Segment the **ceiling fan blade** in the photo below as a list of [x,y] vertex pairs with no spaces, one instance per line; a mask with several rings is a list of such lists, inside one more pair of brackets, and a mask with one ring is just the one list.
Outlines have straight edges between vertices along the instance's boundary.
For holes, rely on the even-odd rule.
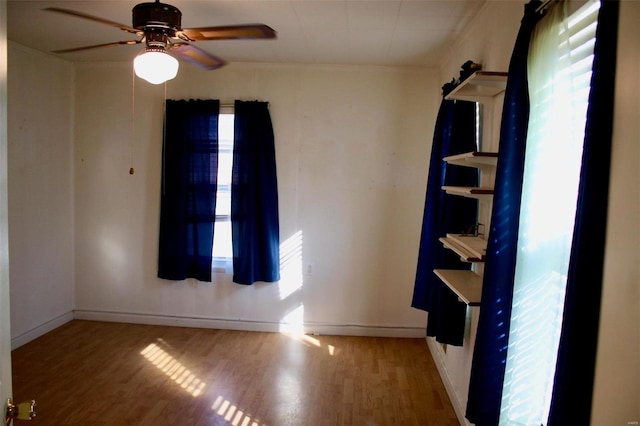
[[52,53],[65,53],[74,52],[92,49],[112,46],[121,45],[129,45],[140,44],[143,40],[131,40],[127,41],[121,41],[102,44],[81,47],[66,49],[56,50]]
[[43,9],[43,10],[55,12],[68,15],[77,17],[89,20],[114,27],[133,34],[142,35],[143,32],[130,26],[121,24],[102,18],[94,16],[68,9],[53,7],[48,7]]
[[213,70],[226,65],[225,61],[205,51],[187,43],[177,42],[178,43],[173,43],[167,46],[166,50],[178,58],[186,61],[206,70]]
[[176,36],[190,41],[218,40],[233,39],[267,39],[276,38],[276,32],[268,26],[263,24],[247,24],[245,25],[221,26],[184,29],[176,31]]

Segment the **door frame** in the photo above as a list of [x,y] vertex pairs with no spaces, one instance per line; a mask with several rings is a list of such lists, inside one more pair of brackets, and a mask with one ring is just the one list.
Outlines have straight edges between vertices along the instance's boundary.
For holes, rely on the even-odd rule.
[[3,419],[6,408],[7,398],[11,397],[12,392],[11,359],[11,342],[9,280],[9,255],[8,232],[8,184],[7,177],[8,173],[7,152],[7,61],[7,0],[0,0],[0,394]]

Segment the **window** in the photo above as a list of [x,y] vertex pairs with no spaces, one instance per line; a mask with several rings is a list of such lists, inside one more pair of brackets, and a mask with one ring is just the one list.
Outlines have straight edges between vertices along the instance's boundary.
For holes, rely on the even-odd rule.
[[227,106],[221,105],[218,120],[218,167],[214,237],[212,255],[212,268],[216,271],[229,271],[232,266],[232,256],[233,258],[231,227],[231,189],[233,158],[234,134],[234,113],[233,106]]
[[[235,101],[232,112],[220,108],[219,100],[166,100],[158,269],[158,278],[172,280],[191,278],[210,283],[214,268],[228,273],[233,266],[233,282],[249,285],[257,281],[273,282],[279,280],[279,231],[277,186],[273,130],[267,102],[255,101]],[[215,137],[221,131],[223,136]],[[216,239],[214,248],[214,230]]]
[[591,0],[567,18],[567,2],[555,4],[538,24],[531,40],[528,60],[530,112],[525,161],[512,312],[500,418],[500,425],[544,425],[548,421],[563,314],[565,293],[576,211],[581,163],[598,13],[600,2]]

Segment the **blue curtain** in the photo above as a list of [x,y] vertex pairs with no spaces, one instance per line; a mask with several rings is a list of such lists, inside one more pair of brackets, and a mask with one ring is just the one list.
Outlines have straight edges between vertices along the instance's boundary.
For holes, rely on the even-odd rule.
[[497,163],[492,214],[483,282],[482,299],[472,365],[466,415],[470,422],[480,425],[498,424],[506,360],[514,279],[525,150],[529,115],[529,102],[527,72],[527,59],[531,34],[541,15],[535,11],[540,4],[539,0],[527,3],[510,62],[501,123],[498,164]]
[[231,217],[232,225],[234,282],[249,285],[257,281],[273,282],[280,280],[279,259],[279,230],[278,199],[274,136],[267,102],[249,101],[235,101],[235,108],[233,174],[231,192]]
[[619,4],[617,0],[602,1],[598,19],[591,86],[587,117],[577,209],[565,298],[564,312],[549,420],[549,425],[580,424],[590,424],[600,310],[607,215],[614,91]]
[[218,126],[219,100],[167,100],[165,118],[159,247],[158,277],[171,280],[182,280],[188,278],[194,278],[201,281],[211,281],[212,250],[217,183]]
[[[469,269],[471,265],[461,262],[459,256],[444,248],[438,239],[449,233],[465,233],[477,222],[477,200],[447,195],[441,189],[442,185],[478,186],[478,170],[459,166],[448,166],[442,161],[443,157],[476,150],[475,125],[475,103],[471,102],[447,100],[443,98],[437,118],[432,145],[419,253],[413,297],[411,306],[429,312],[426,335],[435,337],[438,342],[454,345],[462,345],[464,335],[466,312],[466,305],[458,300],[457,296],[433,273],[433,269]],[[444,96],[453,88],[450,84],[443,87]]]

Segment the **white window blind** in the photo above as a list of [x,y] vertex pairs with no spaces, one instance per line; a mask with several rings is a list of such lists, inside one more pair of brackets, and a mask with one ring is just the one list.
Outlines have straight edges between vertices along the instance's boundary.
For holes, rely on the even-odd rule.
[[530,113],[525,162],[514,289],[508,350],[500,418],[500,425],[546,425],[549,414],[563,312],[565,291],[576,209],[584,134],[588,101],[599,2],[591,0],[568,17],[568,2],[561,1],[553,4],[536,27],[531,41],[528,62]]
[[234,139],[234,112],[232,107],[222,107],[218,119],[218,167],[217,186],[213,249],[212,254],[213,260],[212,265],[213,269],[230,273],[233,254],[232,247],[231,222],[231,189]]

